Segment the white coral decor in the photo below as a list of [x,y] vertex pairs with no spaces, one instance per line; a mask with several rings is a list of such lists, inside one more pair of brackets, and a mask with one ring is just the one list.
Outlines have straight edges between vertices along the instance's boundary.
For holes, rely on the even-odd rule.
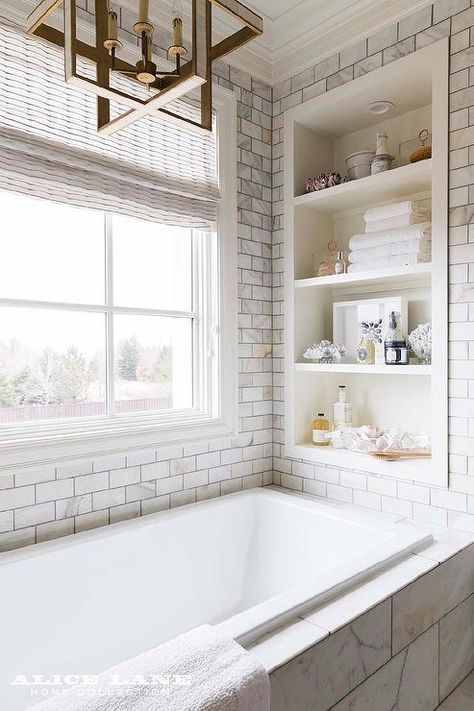
[[345,347],[336,343],[333,343],[327,340],[324,340],[317,344],[313,344],[313,346],[307,349],[303,355],[304,358],[310,360],[316,360],[320,362],[332,363],[332,362],[340,360],[345,353]]
[[412,331],[408,339],[410,347],[414,354],[424,363],[431,363],[432,341],[432,327],[430,322],[423,324],[421,324]]

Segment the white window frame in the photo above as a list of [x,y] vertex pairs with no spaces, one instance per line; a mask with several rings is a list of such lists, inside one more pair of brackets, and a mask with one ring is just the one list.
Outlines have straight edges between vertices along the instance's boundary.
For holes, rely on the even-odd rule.
[[[209,348],[216,354],[215,363],[214,382],[199,383],[204,401],[209,405],[201,411],[174,411],[166,413],[144,413],[132,417],[120,416],[78,420],[9,426],[3,431],[0,426],[0,472],[17,467],[59,463],[79,458],[126,452],[153,447],[159,448],[167,445],[234,436],[237,431],[238,416],[237,347],[237,197],[236,99],[233,93],[221,87],[216,87],[214,102],[217,124],[217,148],[219,179],[222,196],[215,233],[208,238],[215,241],[214,248],[204,250],[209,260],[202,270],[205,275],[217,272],[215,279],[207,279],[200,286],[197,299],[206,300],[212,310],[213,333],[206,333],[200,328],[199,337],[207,339]],[[210,263],[215,254],[215,264]]]

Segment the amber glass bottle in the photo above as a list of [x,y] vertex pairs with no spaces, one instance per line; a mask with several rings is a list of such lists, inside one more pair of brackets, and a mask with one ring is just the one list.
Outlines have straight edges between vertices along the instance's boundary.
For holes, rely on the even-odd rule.
[[313,420],[312,427],[312,441],[315,446],[329,446],[329,439],[326,438],[326,433],[330,431],[330,426],[329,422],[325,417],[324,413],[318,413],[318,417]]

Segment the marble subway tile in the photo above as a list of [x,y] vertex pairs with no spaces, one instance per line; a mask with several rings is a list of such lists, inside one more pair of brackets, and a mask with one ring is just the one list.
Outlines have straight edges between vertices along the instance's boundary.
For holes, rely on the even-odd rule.
[[4,490],[0,491],[0,512],[27,506],[34,503],[35,499],[35,487],[32,485],[28,486],[24,486],[17,488]]
[[0,552],[4,552],[31,545],[35,543],[35,526],[34,526],[0,534]]
[[440,699],[445,699],[474,667],[474,593],[439,622],[440,639],[439,644],[440,661],[439,665],[440,671]]
[[13,529],[13,511],[7,511],[0,513],[0,533],[8,532]]
[[415,47],[415,41],[414,37],[409,37],[388,48],[383,51],[383,64],[385,65],[402,57],[407,55],[414,51]]
[[392,638],[393,652],[396,653],[409,644],[427,629],[438,621],[472,593],[474,589],[474,544],[471,545],[416,581],[397,593],[393,597]]
[[85,475],[79,478],[75,479],[75,494],[80,495],[102,490],[109,488],[109,472],[101,472],[89,475]]
[[438,627],[434,626],[402,652],[397,655],[345,698],[333,707],[332,711],[411,711],[434,711],[438,704]]
[[56,477],[56,471],[54,467],[45,467],[41,468],[37,468],[20,470],[15,473],[15,486],[20,487],[39,483],[40,482],[53,481]]
[[91,493],[86,495],[78,496],[63,500],[56,501],[56,519],[70,518],[92,511],[92,497]]
[[116,523],[121,521],[130,520],[139,517],[141,513],[140,501],[130,503],[117,505],[110,508],[110,524]]
[[379,52],[357,62],[354,66],[354,78],[357,78],[374,70],[382,66],[382,52]]
[[24,528],[51,521],[55,519],[55,506],[54,502],[48,502],[14,510],[14,517],[15,529]]
[[59,521],[53,521],[41,524],[36,527],[36,542],[39,543],[57,539],[64,536],[71,535],[74,533],[74,521],[71,519],[66,519]]
[[398,39],[402,40],[412,35],[416,34],[429,27],[430,27],[432,20],[432,7],[430,5],[417,12],[410,15],[399,22]]
[[366,57],[367,53],[367,40],[363,39],[352,45],[340,51],[340,68],[342,69],[347,66],[352,65]]
[[438,0],[434,3],[433,10],[433,22],[436,23],[458,13],[459,13],[466,9],[470,6],[470,0]]
[[415,36],[416,50],[421,49],[445,37],[448,37],[450,33],[450,20],[448,19],[434,26],[430,27]]
[[40,503],[48,501],[54,501],[60,499],[64,499],[73,496],[74,492],[74,480],[72,479],[64,479],[36,484],[36,502]]
[[368,38],[368,54],[371,55],[376,53],[397,42],[397,25],[393,24],[376,33]]
[[316,65],[314,69],[315,73],[315,81],[317,82],[320,80],[324,79],[333,74],[339,70],[339,55],[334,55],[324,60]]
[[108,525],[109,523],[109,510],[103,511],[96,511],[76,516],[75,519],[75,532],[78,533],[84,531],[89,530]]
[[271,675],[272,711],[325,711],[388,661],[390,657],[390,601],[386,601],[356,620],[278,669]]

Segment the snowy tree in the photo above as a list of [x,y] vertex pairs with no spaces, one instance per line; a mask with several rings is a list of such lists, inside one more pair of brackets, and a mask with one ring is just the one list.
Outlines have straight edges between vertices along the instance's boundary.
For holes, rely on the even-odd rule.
[[60,359],[57,353],[52,349],[48,347],[43,350],[36,366],[32,372],[31,376],[25,387],[25,401],[29,403],[41,405],[47,405],[57,401],[57,390],[58,376],[60,368]]

